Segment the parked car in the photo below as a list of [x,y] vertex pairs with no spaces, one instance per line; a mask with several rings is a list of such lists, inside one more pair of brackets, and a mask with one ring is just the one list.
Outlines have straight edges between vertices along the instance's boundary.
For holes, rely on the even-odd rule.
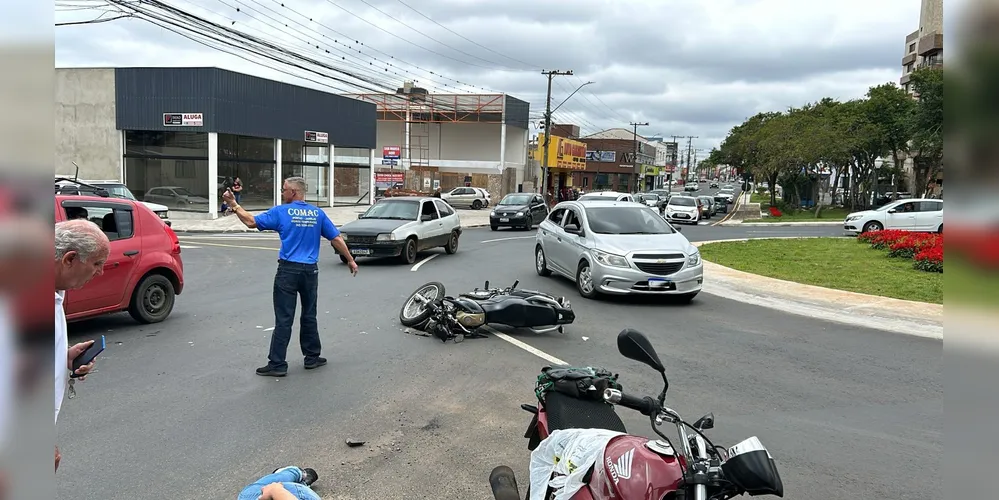
[[186,188],[179,186],[161,186],[148,189],[144,196],[144,201],[161,204],[183,210],[204,211],[208,209],[209,200],[205,197],[196,195]]
[[701,289],[703,281],[703,267],[698,250],[675,228],[667,222],[653,209],[632,203],[615,201],[576,201],[559,202],[537,231],[535,251],[536,272],[544,277],[556,273],[574,281],[582,297],[594,298],[601,294],[640,294],[673,295],[684,301],[691,301]]
[[[459,239],[462,231],[459,218],[454,208],[442,200],[434,197],[393,197],[381,199],[371,206],[355,220],[343,225],[340,229],[352,257],[399,257],[404,263],[412,264],[416,261],[418,252],[442,246],[448,255],[457,252]],[[341,255],[341,261],[346,262],[346,257]]]
[[612,191],[599,191],[597,192],[593,192],[587,193],[579,197],[577,201],[595,200],[610,201],[624,201],[633,202],[634,200],[633,196],[629,194]]
[[490,213],[490,227],[494,232],[500,227],[515,227],[527,230],[532,229],[536,224],[540,224],[548,215],[548,208],[541,196],[537,194],[527,193],[509,193],[501,200]]
[[702,218],[710,218],[714,216],[717,211],[713,197],[709,196],[699,196],[698,198],[702,203]]
[[672,223],[698,224],[701,218],[700,201],[695,197],[679,195],[675,195],[670,198],[665,208],[665,214],[666,220]]
[[172,312],[176,298],[184,289],[183,265],[179,240],[175,232],[162,220],[141,202],[126,199],[89,196],[55,195],[55,220],[60,221],[82,218],[96,223],[109,238],[111,250],[102,272],[80,290],[68,290],[64,302],[67,320],[73,321],[126,310],[139,323],[154,323],[164,321]]
[[844,219],[844,230],[853,233],[858,233],[888,229],[903,230],[919,232],[943,232],[943,200],[919,198],[901,200],[889,203],[873,210],[869,210],[851,213]]
[[473,187],[457,187],[447,192],[441,194],[441,198],[453,207],[460,208],[470,208],[476,210],[490,206],[490,195],[485,189]]
[[[82,195],[108,197],[139,201],[130,190],[124,184],[117,181],[97,180],[74,181],[63,179],[55,182],[55,189],[57,194],[74,195]],[[172,225],[169,219],[169,207],[160,204],[144,201],[140,201],[151,210],[168,225]]]

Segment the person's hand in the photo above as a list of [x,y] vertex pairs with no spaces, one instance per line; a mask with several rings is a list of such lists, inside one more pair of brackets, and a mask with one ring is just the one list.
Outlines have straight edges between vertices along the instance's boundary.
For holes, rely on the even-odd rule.
[[[85,342],[79,343],[72,346],[68,349],[67,362],[67,370],[73,370],[73,360],[87,350],[94,342],[94,340],[90,340]],[[91,371],[94,365],[93,360],[88,364],[82,366],[74,372],[81,381],[85,379],[85,375]]]
[[356,276],[358,272],[358,266],[355,260],[351,259],[352,260],[349,260],[347,264],[350,271],[353,276]]
[[227,188],[222,194],[222,198],[225,203],[231,206],[231,205],[235,204],[235,199],[234,195],[231,190]]
[[258,498],[258,500],[297,500],[296,497],[286,490],[281,483],[274,482],[262,488],[262,493]]
[[61,455],[57,446],[55,448],[55,471],[57,471],[60,464],[61,459]]

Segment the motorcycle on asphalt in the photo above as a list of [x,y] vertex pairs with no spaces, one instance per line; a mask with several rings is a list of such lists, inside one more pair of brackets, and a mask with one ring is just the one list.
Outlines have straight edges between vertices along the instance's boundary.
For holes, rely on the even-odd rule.
[[[608,499],[725,500],[747,493],[751,496],[768,495],[783,497],[783,485],[772,456],[755,435],[728,449],[714,445],[703,432],[714,427],[714,415],[709,413],[692,424],[686,423],[677,412],[664,405],[669,384],[663,364],[648,339],[637,330],[625,329],[618,335],[617,344],[622,355],[650,366],[661,374],[665,387],[657,399],[647,396],[641,397],[624,392],[611,372],[591,368],[545,367],[537,386],[538,406],[524,404],[521,408],[535,414],[525,435],[531,451],[544,446],[543,441],[559,429],[595,430],[604,429],[611,431],[609,440],[596,442],[603,448],[570,498],[574,500],[603,500]],[[520,496],[513,470],[506,466],[499,466],[492,471],[489,479],[495,500],[519,500]],[[615,405],[628,408],[649,417],[652,428],[661,439],[654,440],[629,434],[614,409]],[[537,499],[553,499],[558,492],[548,484],[554,473],[531,482],[544,485],[547,491],[533,496]],[[664,423],[676,425],[679,448],[657,428]],[[572,458],[563,456],[559,460],[572,464]],[[529,487],[526,499],[533,498]],[[536,459],[532,456],[532,470]]]
[[564,332],[563,325],[573,323],[575,316],[568,299],[537,291],[517,288],[519,281],[515,281],[512,286],[505,288],[490,288],[487,280],[484,287],[453,297],[445,295],[445,286],[438,282],[429,282],[416,289],[404,303],[398,316],[402,325],[430,333],[444,342],[451,340],[457,343],[467,338],[481,338],[486,336],[480,329],[487,325],[503,325],[514,328],[528,328],[538,334],[553,331]]

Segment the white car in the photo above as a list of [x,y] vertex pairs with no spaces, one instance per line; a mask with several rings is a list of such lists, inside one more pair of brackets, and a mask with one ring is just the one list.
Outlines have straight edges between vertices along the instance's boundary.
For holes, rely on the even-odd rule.
[[691,196],[675,195],[670,198],[665,208],[665,217],[668,222],[675,223],[698,224],[700,220],[700,209],[697,198]]
[[[415,263],[419,252],[442,246],[448,255],[456,253],[462,229],[459,216],[449,204],[440,199],[429,197],[392,197],[381,199],[372,205],[354,221],[348,222],[339,229],[352,256],[379,257],[395,257],[407,264]],[[341,255],[341,261],[346,262],[346,257]]]
[[457,187],[448,192],[442,193],[441,198],[453,207],[457,208],[462,207],[478,210],[490,206],[491,202],[491,196],[485,189],[474,187],[466,187]]
[[630,194],[611,191],[600,191],[596,192],[592,192],[584,194],[577,199],[580,201],[590,200],[609,201],[626,201],[633,202],[634,198]]
[[853,233],[860,233],[887,229],[920,232],[943,232],[943,201],[938,199],[920,199],[907,199],[891,202],[876,209],[851,213],[844,219],[844,230]]

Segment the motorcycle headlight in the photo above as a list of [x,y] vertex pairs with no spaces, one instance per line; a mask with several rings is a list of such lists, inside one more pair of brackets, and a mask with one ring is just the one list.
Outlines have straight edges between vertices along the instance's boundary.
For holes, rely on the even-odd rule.
[[694,253],[689,256],[688,257],[688,265],[691,266],[697,266],[701,261],[699,251],[695,251]]
[[516,214],[517,217],[520,217],[524,215],[524,212],[522,211],[518,211]]
[[393,241],[395,240],[395,236],[393,234],[389,233],[381,233],[383,234],[378,234],[376,238],[376,241]]
[[597,250],[594,250],[595,259],[601,264],[606,266],[627,268],[631,267],[628,262],[624,257]]
[[485,313],[470,313],[458,310],[456,314],[457,321],[465,328],[476,328],[485,324]]

